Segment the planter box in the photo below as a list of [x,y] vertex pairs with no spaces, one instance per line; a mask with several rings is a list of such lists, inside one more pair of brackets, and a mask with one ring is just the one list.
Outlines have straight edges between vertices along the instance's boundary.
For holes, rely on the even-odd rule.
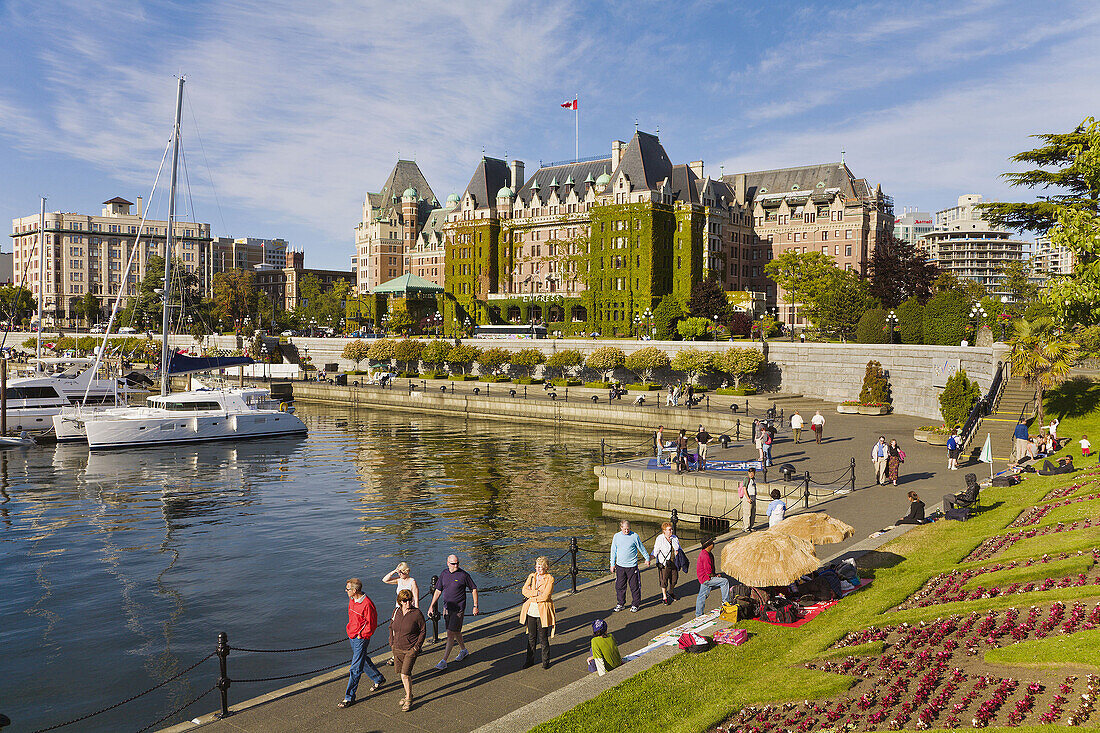
[[891,410],[890,406],[867,406],[861,405],[856,408],[859,415],[887,415]]
[[845,414],[859,414],[859,405],[848,405],[838,404],[836,409],[838,413]]
[[926,441],[928,445],[941,446],[946,446],[950,436],[933,433],[925,433],[928,437]]

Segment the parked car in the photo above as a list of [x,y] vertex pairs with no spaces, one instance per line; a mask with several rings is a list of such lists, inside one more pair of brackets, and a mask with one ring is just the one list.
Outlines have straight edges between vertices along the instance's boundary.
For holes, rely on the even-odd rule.
[[136,328],[128,326],[124,326],[126,327],[121,327],[118,331],[118,333],[123,334],[135,334],[139,332]]
[[89,333],[93,333],[97,334],[105,332],[107,327],[106,324],[96,324],[89,329]]
[[295,332],[291,330],[286,330],[279,334],[283,337],[290,337],[297,336]]

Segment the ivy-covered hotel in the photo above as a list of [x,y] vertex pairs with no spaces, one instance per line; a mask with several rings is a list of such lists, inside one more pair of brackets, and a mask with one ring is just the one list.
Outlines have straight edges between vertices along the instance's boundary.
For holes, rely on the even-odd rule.
[[766,262],[786,250],[820,251],[834,258],[841,267],[863,271],[876,244],[893,235],[892,201],[864,179],[855,178],[844,162],[719,176],[706,176],[702,161],[673,165],[656,135],[638,131],[629,142],[613,141],[609,156],[544,165],[526,178],[523,162],[482,157],[462,195],[451,195],[443,207],[436,202],[415,163],[399,160],[381,194],[368,194],[357,236],[356,268],[360,293],[368,293],[393,276],[410,273],[443,287],[443,318],[449,332],[456,323],[545,323],[550,332],[634,335],[664,298],[686,305],[693,284],[712,273],[750,309],[768,308],[787,324],[798,320],[797,304],[788,303],[762,270]]

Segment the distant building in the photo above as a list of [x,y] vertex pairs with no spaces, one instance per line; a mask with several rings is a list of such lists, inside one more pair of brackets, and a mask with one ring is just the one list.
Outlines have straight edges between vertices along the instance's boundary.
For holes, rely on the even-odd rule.
[[290,311],[304,305],[301,290],[302,280],[309,275],[317,276],[323,292],[331,290],[335,283],[342,280],[354,288],[356,280],[356,272],[304,268],[304,258],[301,252],[288,252],[283,267],[277,267],[267,264],[258,264],[254,266],[257,289],[266,294],[272,305],[280,310]]
[[895,218],[894,225],[894,237],[918,248],[923,248],[926,243],[923,237],[935,229],[935,219],[932,213],[906,209],[903,213]]
[[982,202],[982,195],[971,194],[959,196],[957,206],[936,212],[936,229],[924,236],[926,253],[941,270],[953,273],[960,279],[970,280],[982,284],[993,297],[1011,295],[1005,290],[1001,268],[1005,263],[1022,260],[1026,243],[1015,238],[1011,232],[995,229],[981,217],[976,205]]
[[[25,270],[27,286],[37,299],[41,290],[46,324],[73,327],[80,322],[75,310],[75,303],[88,292],[95,295],[106,310],[122,288],[124,299],[137,294],[138,284],[145,275],[149,258],[154,255],[164,256],[167,221],[148,220],[134,259],[135,265],[124,285],[122,278],[135,246],[142,217],[142,198],[136,198],[136,210],[131,214],[134,203],[120,197],[105,201],[100,215],[54,212],[47,212],[45,218],[46,251],[44,276],[40,273],[37,241],[40,223],[38,213],[12,220],[13,267],[21,279]],[[209,223],[176,221],[173,239],[173,255],[187,269],[201,278],[208,269],[208,246],[211,241]]]
[[13,253],[0,253],[0,285],[10,285],[15,284],[13,278],[14,271],[13,258]]
[[1032,250],[1032,254],[1029,262],[1032,278],[1039,282],[1045,281],[1050,275],[1072,275],[1074,266],[1074,256],[1072,251],[1063,245],[1054,245],[1047,236],[1042,236],[1037,239]]

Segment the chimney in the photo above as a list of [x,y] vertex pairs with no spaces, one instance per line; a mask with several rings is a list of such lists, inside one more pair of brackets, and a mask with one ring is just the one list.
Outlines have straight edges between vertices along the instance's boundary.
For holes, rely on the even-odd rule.
[[611,164],[612,172],[617,169],[620,163],[626,146],[625,142],[618,140],[612,141]]
[[738,204],[744,205],[746,202],[746,178],[745,174],[738,174],[734,176],[734,188],[735,198]]
[[688,163],[689,167],[695,174],[699,178],[704,178],[704,162],[701,160]]
[[510,187],[517,193],[524,183],[524,165],[523,161],[517,160],[513,160],[508,164],[511,172],[511,182]]
[[143,198],[139,196],[136,199],[136,216],[140,218],[143,214]]

